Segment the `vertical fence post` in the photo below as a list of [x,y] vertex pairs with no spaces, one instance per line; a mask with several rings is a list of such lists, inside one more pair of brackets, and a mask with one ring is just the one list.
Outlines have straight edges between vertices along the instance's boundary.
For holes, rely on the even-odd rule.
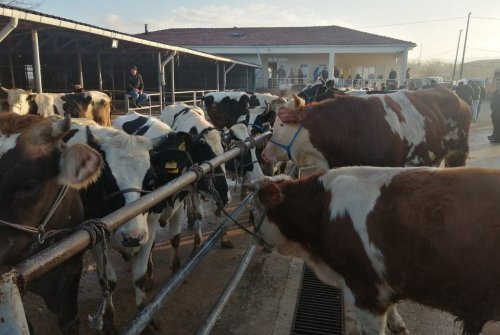
[[24,310],[20,293],[16,281],[17,273],[12,270],[4,274],[0,278],[0,335],[14,334],[29,335],[29,330]]

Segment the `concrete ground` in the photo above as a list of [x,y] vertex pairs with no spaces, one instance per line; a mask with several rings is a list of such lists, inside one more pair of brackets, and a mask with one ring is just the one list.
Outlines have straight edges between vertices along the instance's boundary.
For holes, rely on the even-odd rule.
[[[217,335],[235,334],[250,335],[286,335],[290,334],[302,272],[302,261],[294,258],[281,256],[275,252],[269,253],[264,251],[259,246],[243,278],[211,333]],[[176,292],[155,318],[161,329],[158,334],[182,335],[195,334],[237,267],[251,240],[249,236],[236,229],[231,232],[231,238],[235,245],[235,249],[223,249],[217,245],[209,254],[205,260]],[[460,324],[454,322],[454,316],[413,303],[405,301],[399,304],[399,310],[412,334],[427,335],[448,335],[460,334]],[[472,125],[470,139],[471,152],[467,165],[495,167],[500,166],[500,144],[490,144],[486,137],[492,133],[489,107],[485,104],[478,121]],[[133,286],[131,282],[129,265],[113,252],[111,260],[117,269],[119,281],[114,297],[118,329],[123,329],[135,314]],[[92,259],[87,255],[80,289],[79,304],[81,324],[80,334],[93,334],[88,328],[87,315],[94,312],[99,302],[99,288]],[[42,301],[29,293],[23,302],[37,334],[59,334],[55,317],[47,311]],[[168,229],[159,229],[159,240],[154,250],[155,270],[155,286],[148,296],[151,296],[170,275],[169,263],[170,247],[167,237]],[[191,250],[191,236],[186,230],[183,234],[181,253],[182,262],[187,258]],[[485,335],[500,334],[500,324],[488,324],[484,331]],[[211,215],[204,228],[205,236],[217,226],[217,220]],[[347,326],[346,334],[353,335],[357,333],[349,316],[346,316]],[[235,191],[234,203],[239,200]],[[242,222],[247,220],[244,216]]]

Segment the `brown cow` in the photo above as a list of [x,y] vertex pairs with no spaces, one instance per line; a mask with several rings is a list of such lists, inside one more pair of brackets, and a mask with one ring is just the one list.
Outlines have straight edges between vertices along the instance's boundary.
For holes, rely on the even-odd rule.
[[1,87],[1,90],[8,94],[6,104],[9,111],[22,115],[29,114],[35,114],[45,116],[59,115],[63,116],[67,114],[74,118],[85,118],[92,119],[100,125],[110,127],[111,123],[110,112],[111,114],[111,99],[109,94],[105,92],[95,91],[85,91],[66,94],[67,93],[34,93],[30,90],[26,91],[21,89],[8,89]]
[[452,313],[462,320],[464,334],[479,334],[487,321],[500,321],[500,268],[496,266],[500,263],[500,207],[496,201],[500,196],[500,170],[480,168],[399,168],[347,167],[328,171],[323,174],[296,181],[274,178],[263,182],[254,200],[253,216],[255,229],[266,242],[276,247],[280,253],[302,257],[324,282],[343,288],[347,302],[351,304],[363,334],[385,334],[386,319],[390,327],[392,322],[390,313],[398,300],[407,299]]
[[443,159],[448,167],[465,165],[468,152],[468,135],[471,118],[470,108],[450,90],[443,88],[415,91],[400,91],[389,94],[366,95],[366,97],[339,95],[332,99],[306,105],[303,100],[296,96],[281,108],[274,126],[273,135],[262,154],[265,160],[273,163],[290,159],[298,166],[315,165],[322,170],[335,167],[355,165],[386,166],[438,166]]
[[[70,118],[55,122],[40,116],[30,115],[21,116],[13,113],[0,113],[0,266],[12,266],[60,239],[61,235],[48,239],[42,244],[36,243],[38,236],[8,227],[7,222],[37,228],[48,214],[56,198],[63,186],[70,187],[46,225],[46,230],[69,228],[80,224],[83,218],[83,207],[77,189],[85,188],[99,177],[102,160],[98,152],[88,146],[80,144],[67,148],[62,144],[61,139],[70,129]],[[49,309],[57,315],[59,325],[64,334],[76,334],[78,330],[77,307],[77,295],[82,266],[82,252],[42,276],[27,287],[43,297]]]

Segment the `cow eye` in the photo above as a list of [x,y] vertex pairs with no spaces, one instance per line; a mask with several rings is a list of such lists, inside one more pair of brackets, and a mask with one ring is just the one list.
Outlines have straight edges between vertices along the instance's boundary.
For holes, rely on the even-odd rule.
[[22,185],[22,187],[18,190],[15,192],[16,197],[20,198],[35,195],[39,188],[39,186],[37,182],[26,182],[26,183]]

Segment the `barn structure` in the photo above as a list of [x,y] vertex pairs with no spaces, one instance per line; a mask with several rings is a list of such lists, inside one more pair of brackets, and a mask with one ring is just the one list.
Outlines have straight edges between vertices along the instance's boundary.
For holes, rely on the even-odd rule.
[[[276,85],[276,80],[285,81],[277,76],[280,67],[286,72],[286,81],[312,83],[315,70],[327,69],[330,79],[333,79],[335,65],[339,71],[339,77],[347,78],[359,76],[364,79],[387,79],[391,69],[396,69],[399,82],[404,82],[406,78],[408,51],[416,47],[415,43],[359,31],[338,26],[313,26],[309,27],[264,27],[244,28],[240,27],[228,28],[175,28],[149,32],[138,36],[154,41],[178,45],[247,62],[260,64],[262,68],[256,69],[256,86],[262,88]],[[304,77],[298,79],[299,68]]]
[[136,65],[144,78],[146,91],[155,92],[161,103],[174,101],[182,97],[183,92],[189,97],[199,98],[203,91],[239,88],[248,89],[254,86],[254,71],[259,65],[232,59],[165,43],[156,42],[139,37],[29,10],[4,5],[0,5],[0,84],[8,88],[31,88],[39,92],[66,92],[71,90],[76,83],[87,89],[105,89],[115,94],[115,101],[123,98],[128,70],[131,65]]

